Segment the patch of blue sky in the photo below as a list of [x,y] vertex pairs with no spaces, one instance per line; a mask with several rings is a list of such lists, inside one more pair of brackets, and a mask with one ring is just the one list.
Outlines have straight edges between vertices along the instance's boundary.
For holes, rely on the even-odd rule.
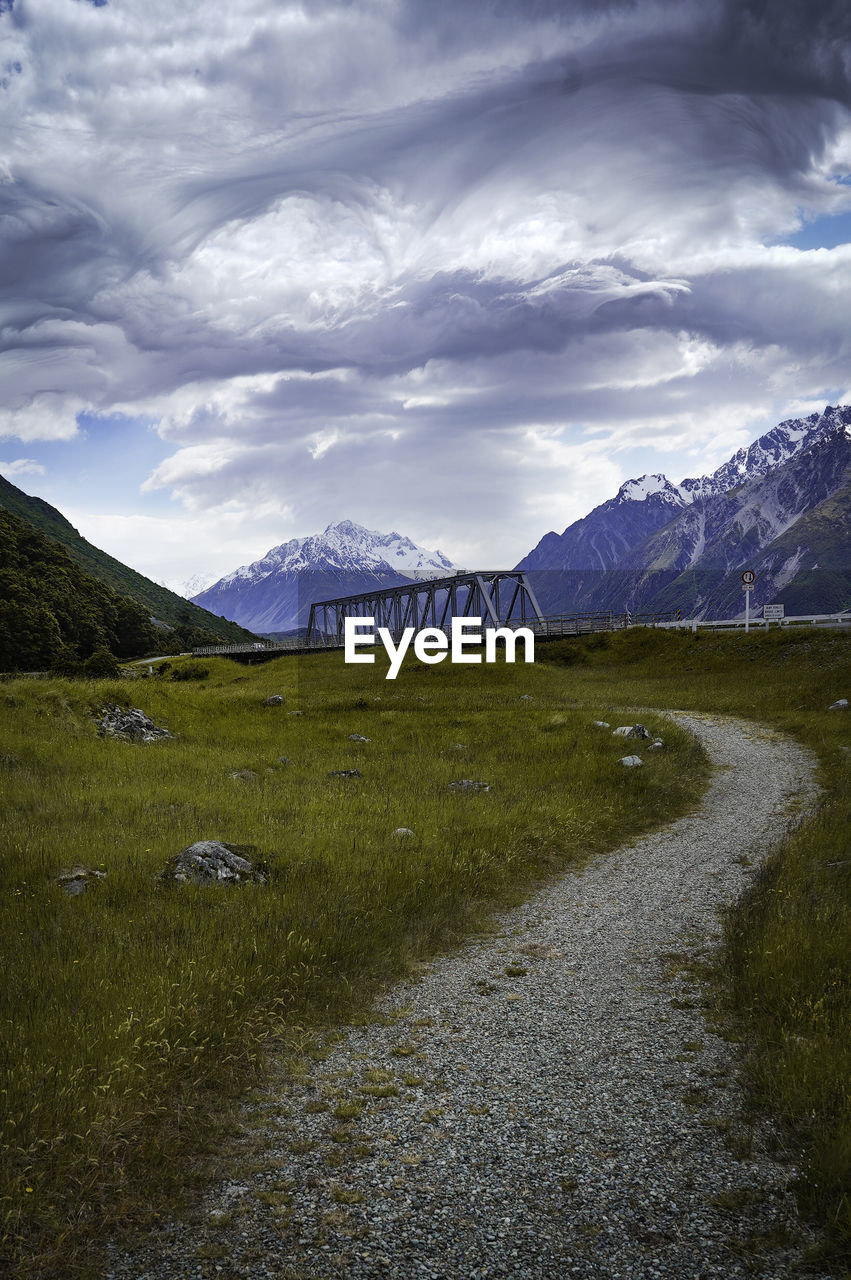
[[12,481],[27,492],[43,497],[62,509],[63,503],[98,513],[142,510],[151,515],[168,510],[174,512],[167,490],[157,490],[141,495],[140,487],[150,473],[173,449],[156,434],[151,419],[116,415],[101,415],[85,412],[77,416],[78,434],[69,441],[0,442],[0,457],[11,460],[24,456],[45,469],[42,474],[29,473],[11,477]]
[[829,249],[851,243],[851,210],[833,215],[820,217],[804,223],[800,230],[784,238],[782,242],[802,250],[810,250],[820,248]]

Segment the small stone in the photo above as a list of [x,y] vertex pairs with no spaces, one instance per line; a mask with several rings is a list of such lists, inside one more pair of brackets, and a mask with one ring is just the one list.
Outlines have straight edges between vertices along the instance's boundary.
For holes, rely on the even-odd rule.
[[613,736],[619,736],[628,738],[651,739],[652,736],[644,726],[639,724],[620,726],[613,731]]
[[78,896],[86,892],[89,882],[103,879],[107,876],[105,871],[89,868],[81,865],[77,865],[67,872],[63,872],[57,877],[57,881],[69,896]]
[[413,830],[406,827],[398,827],[393,831],[393,835],[398,838],[404,838],[413,837],[415,833]]
[[658,750],[659,749],[664,749],[665,745],[664,741],[661,739],[655,739],[650,745],[648,749]]
[[349,735],[349,740],[356,742],[369,743],[370,739],[363,735],[354,733]]
[[115,704],[108,704],[101,710],[98,730],[99,736],[116,738],[126,741],[146,743],[168,738],[172,736],[166,728],[158,726],[139,708],[123,709]]
[[519,700],[524,701],[529,701],[533,700],[533,695],[525,694],[521,695]]
[[277,758],[277,762],[281,764],[290,765],[292,764],[292,760],[288,757],[284,755],[282,755]]
[[643,762],[640,757],[633,755],[622,757],[619,761],[624,767],[631,768],[641,766]]
[[283,696],[278,693],[267,698],[264,703],[265,706],[279,706],[283,704],[285,700]]
[[828,710],[847,710],[849,704],[848,699],[843,698],[838,700],[829,706]]
[[295,717],[303,716],[303,712],[300,710],[293,710],[288,712],[288,715]]
[[255,771],[248,769],[231,772],[229,776],[234,780],[245,781],[253,781],[257,779],[259,775]]
[[239,884],[250,882],[265,884],[269,880],[265,870],[253,864],[244,854],[254,851],[252,847],[228,844],[217,841],[199,841],[187,847],[174,856],[160,875],[161,880],[182,883],[190,880],[197,884],[206,885],[218,883]]
[[455,781],[448,783],[448,789],[467,791],[489,791],[491,788],[490,784],[475,780],[467,779]]
[[330,777],[353,778],[363,776],[360,770],[354,769],[343,769],[339,770],[330,771],[327,776]]
[[604,729],[610,729],[610,723],[598,720],[592,722],[592,727],[598,727]]

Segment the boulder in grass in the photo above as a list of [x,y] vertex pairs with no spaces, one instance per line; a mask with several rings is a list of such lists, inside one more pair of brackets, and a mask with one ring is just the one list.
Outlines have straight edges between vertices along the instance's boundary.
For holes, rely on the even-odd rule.
[[330,778],[340,777],[341,778],[359,778],[363,776],[360,770],[354,769],[342,769],[338,770],[330,771],[327,776]]
[[462,779],[448,783],[448,788],[454,790],[470,792],[485,792],[490,791],[491,785],[481,781],[466,779]]
[[627,768],[632,768],[641,766],[643,762],[641,758],[635,755],[622,757],[619,761],[621,765]]
[[603,729],[608,729],[611,727],[609,722],[606,722],[599,720],[592,722],[592,727],[595,727]]
[[613,731],[613,736],[640,739],[651,739],[652,736],[648,730],[640,724],[620,726]]
[[239,781],[250,782],[256,781],[259,776],[256,771],[249,769],[241,769],[243,770],[232,771],[230,774],[231,779]]
[[270,707],[283,705],[284,701],[284,697],[279,694],[269,696],[263,704]]
[[651,742],[648,749],[657,750],[664,749],[665,745],[664,741],[661,739],[656,739],[652,742]]
[[141,709],[135,708],[124,709],[114,704],[109,704],[101,710],[98,731],[99,736],[115,738],[126,741],[146,743],[168,738],[172,736],[166,728],[156,725]]
[[415,833],[412,829],[405,827],[398,827],[392,833],[395,838],[404,839],[413,837]]
[[832,711],[841,710],[847,710],[849,705],[848,699],[843,698],[838,700],[829,706],[828,710]]
[[370,743],[370,738],[360,734],[353,733],[349,735],[349,740],[355,742],[366,743]]
[[246,855],[255,852],[253,846],[238,845],[215,841],[199,841],[182,850],[171,859],[159,878],[164,881],[178,883],[193,883],[203,885],[223,884],[238,885],[249,883],[268,883],[268,873],[262,865],[253,864]]
[[76,865],[68,872],[63,872],[57,877],[57,881],[69,896],[78,896],[86,892],[89,884],[106,878],[106,871],[93,869],[80,865]]

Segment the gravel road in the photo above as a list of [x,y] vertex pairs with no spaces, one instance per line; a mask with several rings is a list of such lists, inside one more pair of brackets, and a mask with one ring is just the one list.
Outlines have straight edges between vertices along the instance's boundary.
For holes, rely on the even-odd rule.
[[105,1274],[111,1280],[174,1280],[198,1276],[287,1280],[324,1277],[456,1280],[490,1277],[602,1280],[726,1280],[791,1276],[811,1238],[798,1220],[789,1186],[796,1170],[779,1159],[770,1126],[746,1119],[737,1078],[737,1049],[707,1029],[698,1003],[699,988],[682,961],[710,953],[719,939],[718,909],[737,897],[757,863],[787,827],[791,798],[814,799],[813,758],[795,743],[756,725],[724,718],[676,713],[677,721],[700,737],[717,768],[700,810],[563,878],[497,921],[497,932],[427,966],[419,980],[394,988],[383,1000],[384,1020],[349,1030],[298,1084],[279,1082],[245,1109],[247,1137],[231,1180],[211,1189],[194,1222],[168,1224],[133,1253],[113,1252]]

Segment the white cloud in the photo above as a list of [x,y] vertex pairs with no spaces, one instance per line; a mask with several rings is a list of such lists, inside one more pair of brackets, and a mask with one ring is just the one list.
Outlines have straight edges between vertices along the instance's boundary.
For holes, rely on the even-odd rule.
[[33,459],[21,458],[8,462],[0,461],[0,474],[8,478],[24,475],[45,475],[45,467]]

